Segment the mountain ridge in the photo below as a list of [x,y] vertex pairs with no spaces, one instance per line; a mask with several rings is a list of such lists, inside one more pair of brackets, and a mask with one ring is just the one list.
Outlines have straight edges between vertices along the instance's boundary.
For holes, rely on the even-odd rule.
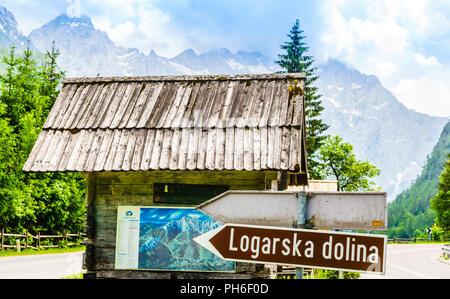
[[332,123],[324,121],[331,125],[326,134],[339,135],[354,146],[354,150],[358,159],[366,159],[381,169],[382,174],[374,181],[389,193],[390,201],[404,189],[420,174],[426,158],[439,138],[440,133],[448,118],[431,116],[409,109],[395,98],[391,92],[382,86],[381,82],[374,75],[366,75],[335,60],[331,60],[326,65],[319,67],[317,86],[322,97],[322,103],[325,109],[322,113],[323,120],[332,120]]
[[30,42],[28,38],[20,31],[18,27],[18,23],[14,15],[6,8],[0,5],[0,44],[7,44],[8,46],[13,45],[18,49],[22,50],[29,46],[31,50],[36,50],[35,46]]
[[[323,121],[331,126],[325,133],[339,135],[352,144],[357,158],[370,161],[382,170],[381,176],[374,181],[387,192],[391,200],[408,186],[419,175],[427,157],[437,140],[447,118],[434,117],[411,110],[397,100],[393,94],[382,85],[376,76],[363,74],[357,70],[335,60],[317,66],[319,78],[316,84],[322,97],[322,103],[325,108],[322,114]],[[70,18],[65,13],[51,21],[32,31],[28,37],[42,53],[50,49],[53,41],[61,54],[58,60],[59,66],[67,71],[69,77],[165,75],[238,74],[272,73],[280,70],[270,58],[259,52],[238,51],[234,53],[225,48],[198,54],[192,49],[187,49],[172,58],[160,56],[152,49],[147,55],[134,48],[125,48],[114,44],[109,38],[106,32],[96,29],[89,17],[84,15],[79,18]],[[0,21],[4,18],[0,9]],[[12,17],[6,13],[7,19]]]
[[450,151],[450,120],[444,127],[441,133],[438,141],[433,148],[432,152],[427,157],[426,163],[420,174],[409,187],[398,195],[394,201],[389,204],[388,209],[389,220],[388,218],[389,228],[388,232],[391,239],[393,237],[402,238],[410,238],[421,233],[425,234],[425,229],[432,226],[435,220],[435,213],[430,206],[430,200],[437,195],[440,177],[443,170],[443,166]]
[[[110,75],[121,76],[162,75],[205,74],[243,73],[252,73],[256,70],[264,72],[275,72],[276,66],[269,59],[260,53],[240,51],[232,54],[228,49],[224,48],[204,53],[198,54],[192,49],[188,49],[171,58],[160,56],[152,49],[147,55],[134,48],[125,48],[114,44],[104,31],[96,29],[89,17],[84,15],[79,18],[71,18],[65,14],[61,14],[53,20],[30,32],[29,37],[39,50],[44,52],[50,48],[53,41],[61,53],[59,58],[60,64],[66,67],[68,76],[75,76],[81,73],[87,76],[97,76],[100,69],[100,75],[108,76]],[[100,47],[104,51],[98,51]]]

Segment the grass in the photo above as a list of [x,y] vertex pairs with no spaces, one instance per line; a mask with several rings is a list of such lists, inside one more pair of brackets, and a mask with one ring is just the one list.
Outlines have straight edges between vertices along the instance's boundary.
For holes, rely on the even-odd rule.
[[50,254],[54,254],[67,253],[74,252],[85,251],[85,246],[77,246],[79,247],[61,248],[52,248],[36,250],[34,249],[24,249],[19,252],[15,250],[6,250],[0,251],[0,257],[15,256],[29,255]]
[[78,273],[80,274],[74,274],[66,277],[60,278],[63,279],[83,279],[83,273]]

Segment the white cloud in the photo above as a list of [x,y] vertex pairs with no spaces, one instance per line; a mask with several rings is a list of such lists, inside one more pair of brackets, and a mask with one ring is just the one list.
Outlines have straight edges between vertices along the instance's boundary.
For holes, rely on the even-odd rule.
[[72,3],[67,7],[66,12],[66,13],[69,17],[74,18],[72,17],[78,18],[80,17],[82,13],[81,8],[81,0],[67,0],[68,3]]
[[406,79],[401,81],[394,87],[392,89],[393,94],[409,108],[424,113],[435,116],[450,117],[450,87],[448,83],[450,79],[450,76],[441,73],[439,77],[425,76],[415,79]]
[[186,39],[182,32],[176,31],[171,25],[171,18],[169,14],[153,6],[152,1],[133,0],[127,1],[116,0],[106,1],[99,1],[87,0],[99,7],[103,7],[101,13],[91,16],[95,27],[106,32],[110,38],[115,44],[128,48],[136,48],[145,53],[155,48],[159,54],[167,57],[175,55],[186,49]]
[[336,1],[334,6],[325,4],[323,8],[324,16],[328,23],[322,38],[322,43],[325,45],[323,55],[340,59],[348,63],[356,66],[364,71],[375,69],[377,75],[386,79],[394,75],[397,69],[398,61],[395,57],[401,57],[408,46],[408,33],[403,27],[396,23],[394,19],[388,16],[384,18],[380,17],[379,7],[370,2],[367,8],[367,18],[349,17],[344,17],[343,10],[348,1]]
[[443,66],[437,61],[436,57],[432,56],[430,57],[425,57],[424,55],[420,54],[415,54],[414,57],[415,61],[421,65],[426,67],[437,66]]
[[107,18],[96,23],[99,29],[107,32],[109,37],[115,44],[130,47],[129,41],[133,39],[133,37],[136,33],[136,27],[132,22],[128,21],[119,24],[114,27],[111,27],[111,23]]
[[[438,1],[422,0],[337,0],[325,2],[321,8],[325,24],[320,41],[319,59],[336,58],[353,66],[364,73],[376,75],[385,87],[390,89],[408,108],[434,115],[450,115],[449,109],[441,108],[449,105],[450,97],[450,88],[443,78],[445,73],[450,73],[450,67],[437,58],[443,55],[447,57],[450,47],[435,45],[441,40],[448,39],[450,34],[450,17],[448,13],[450,5]],[[437,67],[440,74],[435,73]],[[424,97],[429,101],[424,103]]]
[[384,61],[374,62],[376,73],[380,74],[380,77],[391,77],[391,74],[393,74],[397,72],[398,70],[398,66],[394,63],[389,61],[389,62]]

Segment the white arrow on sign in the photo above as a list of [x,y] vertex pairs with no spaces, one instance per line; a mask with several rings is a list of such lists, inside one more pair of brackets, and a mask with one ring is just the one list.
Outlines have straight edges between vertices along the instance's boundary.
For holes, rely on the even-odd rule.
[[[313,192],[307,193],[306,210],[306,226],[319,229],[380,230],[387,230],[387,197],[385,192]],[[234,191],[230,190],[221,194],[202,204],[197,206],[200,211],[224,223],[235,223],[284,227],[293,227],[297,222],[299,214],[299,192],[271,191]]]

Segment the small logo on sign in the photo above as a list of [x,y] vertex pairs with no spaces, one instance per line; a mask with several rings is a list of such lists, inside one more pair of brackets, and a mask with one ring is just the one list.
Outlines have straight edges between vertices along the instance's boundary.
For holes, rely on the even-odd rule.
[[126,211],[125,215],[126,213],[126,216],[132,216],[133,215],[132,211]]
[[383,221],[375,220],[376,221],[372,221],[372,226],[377,227],[383,226]]

